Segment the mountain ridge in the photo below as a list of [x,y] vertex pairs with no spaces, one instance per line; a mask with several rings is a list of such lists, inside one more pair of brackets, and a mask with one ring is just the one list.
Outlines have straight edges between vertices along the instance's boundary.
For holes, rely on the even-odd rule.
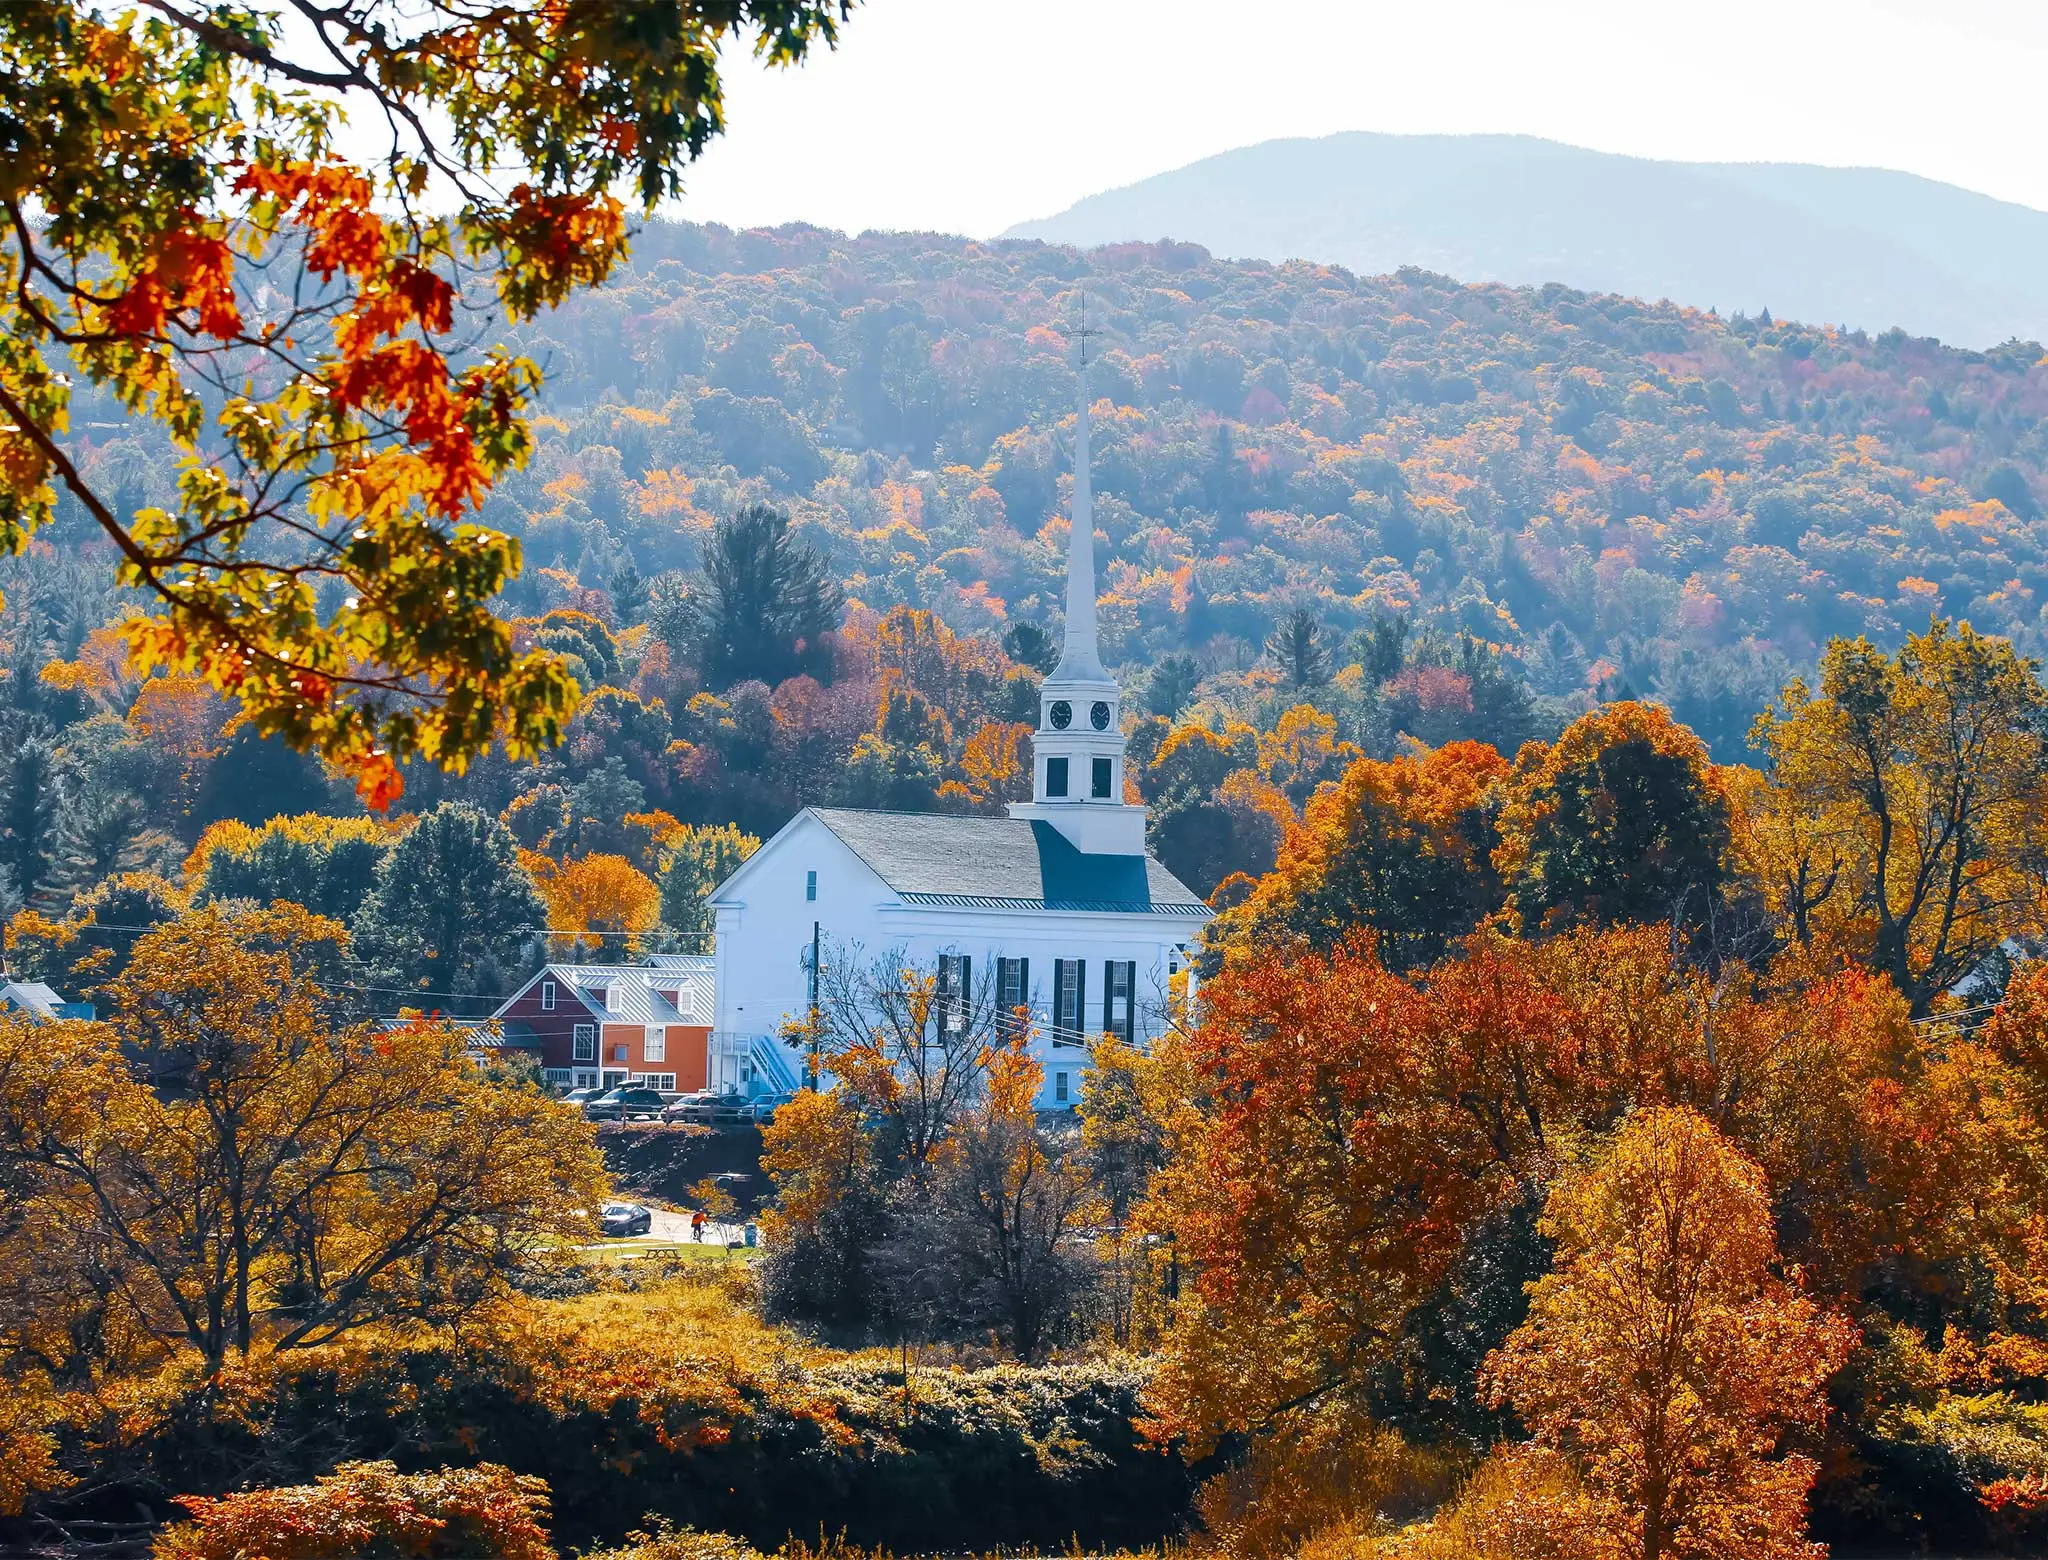
[[1469,280],[1575,288],[1785,316],[1877,332],[1892,327],[1978,349],[2012,338],[2048,339],[2048,213],[1905,172],[1792,163],[1687,163],[1601,153],[1529,136],[1404,136],[1346,131],[1334,136],[1263,141],[1085,198],[1058,214],[1013,225],[1002,236],[1090,246],[1171,237],[1235,258],[1309,259],[1373,275],[1413,266]]

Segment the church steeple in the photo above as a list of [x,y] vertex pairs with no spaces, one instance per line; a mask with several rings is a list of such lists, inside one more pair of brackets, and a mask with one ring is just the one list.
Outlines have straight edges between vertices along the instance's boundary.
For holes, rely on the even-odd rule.
[[1145,809],[1123,802],[1125,757],[1118,683],[1101,665],[1097,637],[1090,453],[1090,408],[1083,328],[1082,357],[1074,446],[1075,464],[1066,591],[1066,620],[1061,658],[1041,686],[1039,720],[1034,736],[1034,790],[1032,803],[1011,804],[1012,817],[1044,819],[1060,830],[1080,851],[1096,854],[1136,855],[1144,850]]

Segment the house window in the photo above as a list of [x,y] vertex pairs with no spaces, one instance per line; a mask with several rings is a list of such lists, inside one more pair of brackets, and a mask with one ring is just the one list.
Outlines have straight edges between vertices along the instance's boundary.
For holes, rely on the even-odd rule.
[[1062,1071],[1055,1074],[1055,1100],[1060,1103],[1066,1103],[1069,1099],[1069,1074]]
[[578,1024],[573,1027],[572,1044],[572,1060],[580,1062],[594,1062],[596,1058],[596,1027],[592,1024]]
[[600,1075],[596,1069],[572,1069],[571,1083],[573,1088],[590,1088],[598,1086]]
[[635,1076],[631,1081],[637,1085],[665,1093],[675,1092],[676,1075],[672,1073],[648,1073]]
[[1135,961],[1105,961],[1102,1031],[1129,1044],[1134,1039]]
[[1106,799],[1111,797],[1112,777],[1112,759],[1099,756],[1092,760],[1092,779],[1091,796],[1098,799]]
[[1046,762],[1046,793],[1048,797],[1065,798],[1068,794],[1069,772],[1069,761],[1066,756],[1049,757]]
[[1054,960],[1054,1030],[1052,1038],[1055,1044],[1077,1045],[1083,1043],[1085,1031],[1085,960]]
[[544,1012],[552,1012],[556,1009],[557,995],[556,983],[551,980],[542,981],[541,990],[541,1007]]
[[807,902],[815,902],[817,898],[817,870],[808,870],[806,877],[806,892],[805,896]]
[[608,1013],[617,1013],[620,1009],[621,988],[614,986],[604,988],[603,999],[603,1005]]
[[665,1026],[650,1026],[645,1031],[643,1050],[643,1060],[650,1062],[665,1061]]
[[572,1070],[567,1068],[544,1068],[543,1073],[544,1082],[551,1087],[567,1088],[571,1086]]
[[935,1002],[936,1018],[943,1036],[963,1036],[968,1027],[971,1007],[971,961],[965,954],[942,954],[939,958]]
[[997,1020],[999,1031],[1005,1039],[1013,1038],[1029,1027],[1028,1011],[1030,996],[1028,958],[1000,958],[997,962]]

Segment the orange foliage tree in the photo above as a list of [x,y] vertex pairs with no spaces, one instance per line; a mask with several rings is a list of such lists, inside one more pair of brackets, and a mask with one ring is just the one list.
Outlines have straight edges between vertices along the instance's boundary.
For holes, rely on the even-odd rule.
[[548,858],[524,851],[520,855],[547,906],[551,946],[558,954],[580,949],[608,951],[613,958],[625,958],[661,920],[661,889],[622,856],[596,852],[557,865]]
[[1492,865],[1500,787],[1511,767],[1492,747],[1461,741],[1390,761],[1358,760],[1335,788],[1310,800],[1304,822],[1288,831],[1274,871],[1263,878],[1250,898],[1226,917],[1218,933],[1231,944],[1254,949],[1276,938],[1299,937],[1325,950],[1360,928],[1372,929],[1384,960],[1398,969],[1436,960],[1502,903],[1501,885]]
[[[380,807],[399,792],[397,760],[414,753],[456,768],[498,741],[516,755],[557,740],[577,690],[552,655],[518,652],[491,602],[521,566],[518,542],[472,517],[492,482],[527,459],[537,368],[501,348],[468,348],[458,276],[474,263],[496,280],[495,309],[519,320],[609,276],[627,250],[625,209],[613,186],[629,181],[646,207],[680,189],[682,170],[724,126],[720,51],[747,37],[769,62],[789,65],[835,34],[851,0],[532,5],[511,0],[439,0],[421,12],[392,0],[344,0],[306,28],[285,25],[286,5],[228,10],[177,0],[114,16],[72,0],[17,0],[0,9],[0,80],[22,134],[0,194],[0,553],[16,551],[54,516],[61,488],[107,536],[121,581],[149,593],[154,609],[121,625],[139,667],[191,672],[235,699],[256,728],[334,759]],[[67,443],[70,370],[161,426],[182,458],[175,506],[120,514]],[[348,110],[389,137],[362,166],[343,157],[335,135]]]
[[1805,1501],[1817,1467],[1809,1456],[1782,1453],[1781,1438],[1790,1430],[1818,1431],[1825,1412],[1824,1384],[1849,1353],[1851,1329],[1774,1275],[1777,1255],[1768,1190],[1761,1170],[1692,1110],[1657,1108],[1632,1119],[1598,1165],[1560,1181],[1550,1193],[1541,1229],[1556,1244],[1554,1267],[1533,1287],[1528,1318],[1487,1365],[1492,1391],[1513,1406],[1539,1447],[1562,1458],[1575,1476],[1582,1521],[1629,1560],[1813,1560],[1826,1550],[1804,1540]]

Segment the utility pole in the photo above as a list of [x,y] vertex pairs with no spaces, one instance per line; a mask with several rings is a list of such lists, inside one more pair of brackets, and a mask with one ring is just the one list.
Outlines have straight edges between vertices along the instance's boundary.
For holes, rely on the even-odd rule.
[[821,929],[820,921],[814,919],[809,976],[809,1029],[810,1051],[808,1074],[808,1086],[812,1092],[818,1092],[819,1080],[819,996]]

